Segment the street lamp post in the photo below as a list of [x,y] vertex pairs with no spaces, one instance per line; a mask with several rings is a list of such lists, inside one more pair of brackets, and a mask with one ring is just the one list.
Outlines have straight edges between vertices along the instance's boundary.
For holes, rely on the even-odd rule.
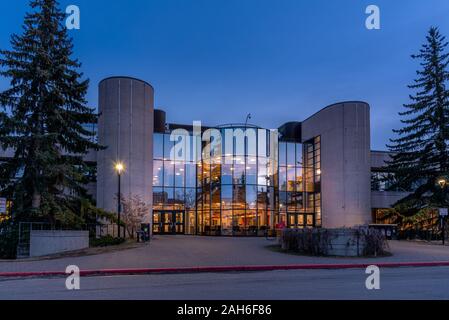
[[[444,190],[447,185],[447,180],[444,178],[440,178],[438,181],[438,185],[440,186],[441,190],[441,194],[442,204],[444,204]],[[446,215],[442,215],[440,212],[440,215],[442,226],[441,225],[442,231],[442,241],[443,247],[445,244],[445,225]]]
[[118,179],[118,186],[117,203],[118,221],[117,219],[118,235],[119,239],[121,236],[121,175],[124,170],[124,166],[121,162],[117,162],[115,166],[115,169],[117,173]]

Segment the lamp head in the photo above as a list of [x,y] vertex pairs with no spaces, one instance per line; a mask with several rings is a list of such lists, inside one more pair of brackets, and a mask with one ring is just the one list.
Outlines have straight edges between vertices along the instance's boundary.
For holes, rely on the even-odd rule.
[[119,162],[118,161],[115,165],[115,167],[114,167],[117,173],[120,174],[124,171],[124,167],[123,163]]
[[440,187],[443,188],[447,185],[447,180],[444,178],[439,178],[437,182]]

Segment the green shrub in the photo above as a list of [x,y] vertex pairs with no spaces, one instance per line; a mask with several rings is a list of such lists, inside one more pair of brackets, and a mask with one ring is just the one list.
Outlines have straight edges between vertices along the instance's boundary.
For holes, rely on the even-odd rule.
[[123,238],[112,237],[111,235],[107,235],[99,238],[91,238],[90,243],[91,246],[94,247],[103,247],[117,245],[121,244],[125,242],[125,239]]

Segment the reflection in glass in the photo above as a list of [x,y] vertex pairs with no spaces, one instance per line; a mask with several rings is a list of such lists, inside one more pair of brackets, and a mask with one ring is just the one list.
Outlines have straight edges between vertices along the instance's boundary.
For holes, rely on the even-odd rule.
[[158,187],[163,185],[163,161],[158,160],[154,160],[153,163],[153,186]]
[[157,159],[162,160],[164,156],[163,155],[163,145],[164,135],[159,133],[154,133],[153,138],[153,155],[154,159]]
[[222,185],[221,190],[221,196],[222,206],[224,209],[228,209],[232,208],[232,203],[233,189],[232,185]]
[[195,187],[196,185],[196,165],[193,163],[188,162],[188,163],[185,164],[185,186],[189,188],[190,187]]
[[[250,146],[248,137],[241,141],[230,135],[231,151],[226,154],[226,137],[222,145],[223,154],[214,149],[209,163],[209,154],[195,162],[170,160],[170,152],[173,145],[168,134],[154,134],[153,187],[153,210],[177,210],[184,212],[185,234],[222,235],[264,235],[265,230],[275,228],[276,224],[283,222],[290,227],[321,226],[321,205],[320,186],[321,176],[320,141],[319,137],[303,144],[273,140],[268,130],[257,129],[254,138],[258,143]],[[193,149],[192,138],[188,137],[190,145]],[[236,143],[242,144],[237,148]],[[246,129],[237,127],[233,129]]]
[[172,141],[170,141],[170,134],[164,134],[164,160],[175,160],[170,158],[171,154],[172,151],[174,146],[174,142]]
[[287,165],[286,152],[286,143],[284,142],[280,142],[279,145],[279,165],[281,166],[285,166]]
[[164,161],[164,186],[169,187],[170,187],[174,186],[175,178],[175,167],[174,162],[170,161]]

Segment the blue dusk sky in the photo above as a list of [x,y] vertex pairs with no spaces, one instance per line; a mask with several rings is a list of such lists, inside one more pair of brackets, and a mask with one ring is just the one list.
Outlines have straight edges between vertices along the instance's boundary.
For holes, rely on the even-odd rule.
[[[418,51],[430,26],[438,26],[443,34],[449,35],[449,1],[445,0],[312,0],[132,0],[122,1],[100,0],[60,0],[62,8],[72,4],[78,5],[81,11],[81,29],[69,32],[74,39],[75,55],[83,63],[82,70],[91,81],[88,97],[90,105],[96,107],[98,82],[105,77],[116,75],[133,76],[150,82],[155,87],[155,105],[167,111],[168,122],[189,123],[194,120],[201,120],[207,125],[244,121],[247,113],[253,113],[252,123],[269,128],[276,128],[286,121],[303,120],[327,105],[344,100],[362,100],[371,104],[372,149],[384,150],[393,129],[400,125],[398,115],[410,92],[407,88],[414,78],[418,63],[409,57]],[[9,49],[10,34],[20,32],[24,15],[28,8],[28,0],[16,0],[0,2],[0,48]],[[365,25],[365,8],[371,4],[379,5],[381,12],[381,30],[366,30]],[[8,81],[0,78],[0,91],[8,87]]]

